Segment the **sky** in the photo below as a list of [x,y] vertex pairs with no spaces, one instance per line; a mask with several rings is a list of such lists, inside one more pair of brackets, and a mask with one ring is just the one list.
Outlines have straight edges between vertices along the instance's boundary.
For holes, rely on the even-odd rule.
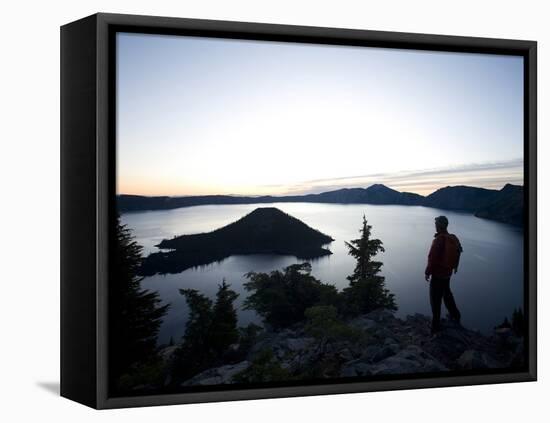
[[347,187],[367,187],[374,183],[382,183],[396,190],[427,194],[447,185],[467,185],[499,189],[506,183],[523,184],[523,58],[515,56],[407,50],[141,34],[118,33],[117,38],[117,193],[122,194],[162,195],[203,195],[207,194],[274,195],[315,193]]

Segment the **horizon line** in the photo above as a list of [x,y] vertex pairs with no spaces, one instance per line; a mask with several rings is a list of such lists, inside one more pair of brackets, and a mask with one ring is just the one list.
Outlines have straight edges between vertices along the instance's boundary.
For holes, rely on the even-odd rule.
[[463,164],[458,166],[411,169],[395,172],[382,172],[366,174],[359,174],[329,178],[313,179],[299,181],[290,183],[256,184],[249,182],[245,183],[240,186],[217,184],[210,186],[196,183],[187,185],[178,182],[166,184],[151,184],[149,180],[144,186],[138,179],[129,185],[126,181],[117,180],[117,193],[136,193],[127,195],[158,196],[172,197],[213,195],[258,196],[266,195],[277,196],[304,195],[333,191],[344,188],[365,188],[378,183],[400,192],[408,192],[426,196],[444,187],[462,185],[471,186],[488,189],[500,189],[507,183],[518,185],[523,185],[524,179],[524,158],[516,158],[507,160]]
[[472,185],[461,184],[441,186],[433,191],[426,195],[408,191],[400,191],[382,183],[375,183],[362,187],[357,186],[347,187],[342,187],[330,190],[318,192],[301,193],[297,194],[290,193],[282,194],[236,194],[232,193],[226,194],[182,194],[160,195],[137,194],[133,193],[117,193],[116,196],[136,196],[153,198],[156,197],[167,197],[171,198],[186,197],[201,197],[214,196],[237,197],[254,197],[258,198],[267,197],[279,198],[284,197],[301,197],[311,195],[317,195],[341,190],[348,189],[363,189],[365,190],[373,186],[379,185],[400,193],[406,193],[418,195],[422,197],[426,197],[442,189],[457,187],[465,187],[483,189],[496,191],[500,191],[507,185],[524,187],[523,183],[519,183],[505,182],[501,188],[489,188]]

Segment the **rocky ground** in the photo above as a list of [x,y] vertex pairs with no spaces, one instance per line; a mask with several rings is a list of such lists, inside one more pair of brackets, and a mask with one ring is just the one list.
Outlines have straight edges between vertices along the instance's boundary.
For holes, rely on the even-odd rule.
[[[505,368],[520,366],[523,362],[523,338],[516,336],[510,328],[496,329],[489,337],[468,329],[448,320],[442,320],[443,330],[435,336],[430,335],[430,319],[426,316],[419,314],[402,319],[395,317],[391,311],[378,310],[345,322],[352,335],[313,337],[305,324],[299,324],[291,328],[276,332],[264,331],[249,350],[245,359],[206,370],[184,382],[182,386],[222,384],[238,382],[317,378],[347,377],[440,372],[459,370]],[[168,361],[171,353],[167,350],[165,356]]]

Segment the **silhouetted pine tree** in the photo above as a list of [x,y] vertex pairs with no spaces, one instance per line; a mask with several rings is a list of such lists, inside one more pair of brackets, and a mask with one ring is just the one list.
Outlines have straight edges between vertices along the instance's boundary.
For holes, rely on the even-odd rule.
[[174,383],[178,382],[189,378],[210,367],[216,366],[222,362],[222,358],[230,345],[238,341],[239,335],[237,327],[237,314],[233,304],[238,294],[231,290],[224,280],[221,285],[219,285],[215,303],[194,289],[183,289],[179,292],[184,295],[190,309],[190,314],[181,346],[175,351],[173,365]]
[[516,335],[520,336],[524,336],[526,331],[526,327],[525,325],[526,323],[522,308],[517,308],[519,309],[514,309],[512,316],[512,319],[511,326]]
[[215,355],[211,346],[210,329],[212,325],[213,316],[212,307],[212,301],[194,289],[181,289],[180,293],[185,296],[190,312],[186,326],[182,344],[176,350],[174,354],[173,367],[174,382],[184,380],[198,373],[202,370],[206,368],[214,361]]
[[227,351],[227,348],[238,341],[239,337],[239,332],[237,328],[237,313],[233,305],[238,296],[238,294],[230,289],[228,284],[224,280],[219,287],[216,297],[216,301],[213,310],[213,319],[211,331],[212,343],[213,348],[218,356]]
[[511,325],[508,319],[508,317],[505,317],[503,321],[500,325],[496,326],[496,329],[505,328],[511,328]]
[[378,239],[371,239],[371,225],[368,225],[366,218],[363,215],[363,225],[360,231],[361,237],[346,243],[350,255],[354,257],[357,261],[356,266],[352,274],[346,278],[351,282],[349,286],[342,291],[345,298],[344,313],[353,315],[369,312],[378,308],[387,308],[393,310],[397,309],[394,296],[389,290],[385,288],[385,278],[379,274],[383,263],[372,259],[379,253],[385,251],[382,245],[382,241]]
[[157,345],[157,335],[163,317],[168,309],[169,305],[160,305],[160,300],[158,294],[141,288],[140,284],[143,278],[137,276],[141,260],[142,247],[135,242],[129,229],[117,219],[115,252],[111,276],[109,282],[109,355],[111,388],[115,391],[124,391],[132,389],[133,385],[141,385],[153,383],[151,379],[155,377],[152,367],[159,366],[159,359]]

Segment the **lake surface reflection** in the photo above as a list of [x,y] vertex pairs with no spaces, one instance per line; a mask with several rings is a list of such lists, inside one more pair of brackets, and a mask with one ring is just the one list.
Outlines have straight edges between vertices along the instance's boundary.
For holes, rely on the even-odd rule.
[[[239,219],[257,207],[276,207],[335,239],[328,247],[334,254],[312,261],[312,273],[323,282],[331,283],[341,290],[348,285],[347,277],[352,271],[356,262],[348,255],[344,242],[358,237],[363,213],[373,227],[372,235],[382,240],[386,251],[376,258],[384,263],[382,273],[386,278],[387,287],[396,295],[399,316],[417,313],[430,314],[428,286],[423,277],[428,250],[434,234],[433,218],[444,213],[449,219],[449,231],[459,237],[464,249],[458,273],[453,278],[451,284],[465,326],[487,333],[523,303],[523,230],[511,226],[478,218],[469,214],[416,206],[319,204],[315,203],[276,203],[257,205],[210,205],[159,211],[138,212],[123,214],[121,220],[132,230],[137,242],[144,247],[144,255],[157,250],[156,245],[163,239],[179,235],[211,231]],[[145,278],[141,284],[144,288],[157,291],[164,302],[172,304],[160,330],[159,342],[164,343],[172,337],[176,342],[183,335],[189,310],[179,288],[193,288],[214,299],[218,285],[224,278],[239,295],[237,302],[240,326],[252,322],[261,323],[254,311],[242,310],[242,303],[247,295],[242,283],[246,282],[244,274],[250,271],[267,272],[299,262],[295,257],[271,255],[230,256],[221,262],[171,275],[157,275]]]

